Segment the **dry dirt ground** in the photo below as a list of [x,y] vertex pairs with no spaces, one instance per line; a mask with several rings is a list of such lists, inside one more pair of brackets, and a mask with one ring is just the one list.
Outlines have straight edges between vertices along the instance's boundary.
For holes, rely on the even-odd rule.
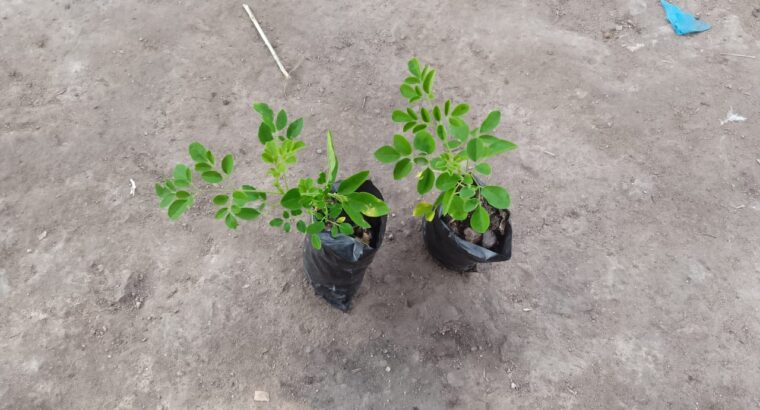
[[[535,408],[744,409],[760,407],[760,135],[760,3],[754,0],[678,1],[715,27],[694,37],[675,37],[657,0],[419,1],[252,2],[253,8],[294,79],[285,82],[238,1],[171,1],[1,0],[0,13],[0,409],[200,408],[205,409],[484,409]],[[303,278],[300,236],[282,234],[258,222],[232,232],[211,217],[212,206],[199,206],[174,224],[159,209],[151,186],[187,157],[186,145],[197,139],[217,151],[235,153],[241,180],[262,180],[253,100],[268,101],[306,119],[305,140],[310,144],[298,169],[313,172],[324,167],[323,140],[327,128],[335,132],[344,172],[369,168],[397,214],[388,221],[388,239],[369,270],[353,310],[345,315],[315,298]],[[439,93],[470,101],[479,119],[493,107],[504,111],[501,134],[522,147],[496,163],[493,179],[507,184],[513,196],[514,259],[465,276],[442,270],[426,253],[410,209],[417,198],[413,181],[393,182],[388,167],[376,163],[369,154],[396,131],[389,112],[404,103],[397,92],[408,57],[415,55],[438,68]],[[721,125],[730,108],[748,120]],[[256,389],[269,392],[269,403],[253,402]],[[136,195],[130,196],[130,178],[137,183]]]

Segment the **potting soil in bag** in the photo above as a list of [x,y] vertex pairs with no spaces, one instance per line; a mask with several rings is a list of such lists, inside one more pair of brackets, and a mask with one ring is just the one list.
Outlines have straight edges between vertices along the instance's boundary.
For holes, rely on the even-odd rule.
[[[370,231],[372,235],[369,246],[352,236],[348,236],[340,234],[334,238],[328,231],[318,234],[323,246],[320,250],[314,249],[307,235],[304,244],[304,265],[307,278],[314,289],[315,293],[340,310],[346,311],[350,308],[351,302],[362,282],[366,269],[371,263],[377,251],[381,246],[386,227],[387,216],[375,218],[364,217],[371,226]],[[370,193],[383,200],[382,194],[370,181],[366,181],[357,191]]]
[[478,263],[488,263],[504,261],[511,259],[512,243],[512,229],[508,214],[505,234],[498,238],[498,248],[494,251],[472,243],[461,237],[451,229],[441,216],[439,208],[433,220],[429,222],[423,221],[423,234],[424,240],[430,254],[443,265],[449,269],[460,272],[467,272],[474,271]]

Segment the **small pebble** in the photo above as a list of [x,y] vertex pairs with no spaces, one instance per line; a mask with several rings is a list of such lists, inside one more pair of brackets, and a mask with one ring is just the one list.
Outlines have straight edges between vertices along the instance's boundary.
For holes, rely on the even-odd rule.
[[254,394],[254,401],[263,402],[269,402],[269,397],[268,392],[264,391],[255,391]]
[[323,152],[323,150],[321,149],[317,149],[317,154],[322,154]]
[[47,231],[44,231],[38,235],[38,240],[43,240],[47,235]]
[[386,372],[390,372],[391,370],[392,369],[388,366],[386,366],[385,370]]
[[489,230],[483,234],[482,241],[482,246],[486,248],[491,248],[496,245],[497,241],[497,237],[493,231]]
[[517,389],[517,385],[513,382],[511,384],[511,388],[513,389]]

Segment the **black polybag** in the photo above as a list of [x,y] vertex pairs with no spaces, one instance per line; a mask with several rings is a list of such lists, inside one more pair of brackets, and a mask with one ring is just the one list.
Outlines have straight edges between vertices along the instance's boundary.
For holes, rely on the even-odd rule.
[[433,220],[423,222],[423,238],[429,253],[445,267],[458,272],[470,272],[475,270],[478,263],[489,263],[505,261],[511,259],[512,247],[512,227],[509,220],[511,215],[507,210],[507,224],[504,236],[498,238],[499,249],[494,251],[472,243],[462,238],[450,228],[441,216],[441,210],[439,206]]
[[[381,247],[386,227],[387,216],[373,218],[365,217],[371,228],[372,237],[368,246],[354,237],[340,234],[333,238],[330,232],[323,232],[318,235],[323,247],[319,250],[314,249],[308,236],[305,237],[303,258],[306,276],[316,293],[333,306],[345,312],[349,310],[353,298],[362,283],[366,269],[371,263],[377,251]],[[369,179],[359,187],[356,191],[370,193],[383,200],[383,196]]]

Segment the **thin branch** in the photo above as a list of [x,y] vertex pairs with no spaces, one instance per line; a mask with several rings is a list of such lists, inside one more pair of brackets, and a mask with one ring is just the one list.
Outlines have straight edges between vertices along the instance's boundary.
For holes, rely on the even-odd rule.
[[282,64],[276,53],[255,17],[251,9],[247,4],[243,4],[243,7],[249,16],[250,18],[265,44],[268,48],[270,52],[278,66],[280,70],[286,78],[290,79],[290,76]]
[[719,53],[724,56],[729,56],[747,58],[754,59],[758,58],[756,56],[740,54],[728,53]]

